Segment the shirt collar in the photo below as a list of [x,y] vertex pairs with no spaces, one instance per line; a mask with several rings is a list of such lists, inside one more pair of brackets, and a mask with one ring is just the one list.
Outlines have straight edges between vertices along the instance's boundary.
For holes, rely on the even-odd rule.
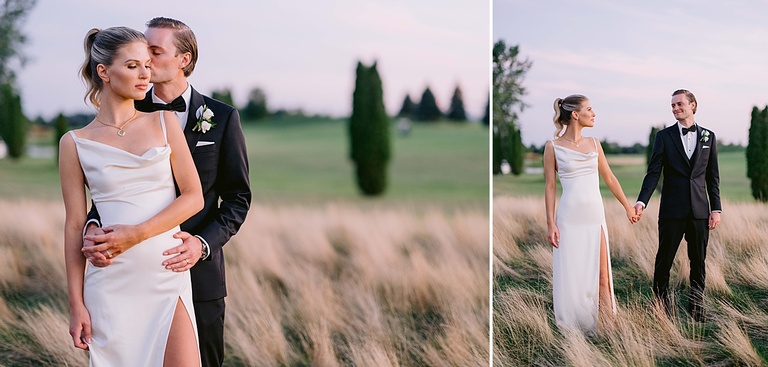
[[[183,113],[188,113],[190,108],[191,92],[191,86],[188,82],[187,87],[183,93],[182,92],[181,96],[184,100],[186,105],[186,111]],[[153,103],[162,103],[166,104],[171,102],[170,101],[166,102],[159,98],[155,93],[154,88],[152,90],[152,99]]]
[[[680,135],[684,135],[682,133],[683,126],[678,122],[677,121],[678,132]],[[693,127],[697,126],[696,125],[695,121],[694,124],[691,126]]]

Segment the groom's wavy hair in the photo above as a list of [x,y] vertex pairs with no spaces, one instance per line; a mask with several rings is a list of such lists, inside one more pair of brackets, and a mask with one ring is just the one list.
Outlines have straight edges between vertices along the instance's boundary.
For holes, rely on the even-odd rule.
[[674,91],[672,95],[673,97],[676,95],[684,94],[690,103],[694,103],[694,105],[692,109],[693,114],[695,114],[697,110],[698,104],[696,98],[693,93],[688,90],[684,89],[679,89],[675,91]]
[[187,52],[191,53],[190,62],[183,70],[185,76],[189,77],[194,70],[198,57],[198,44],[195,35],[189,26],[179,20],[163,17],[156,17],[145,23],[148,28],[172,29],[174,34],[174,45],[177,50],[176,56]]
[[100,95],[104,87],[104,82],[98,74],[97,67],[99,64],[110,66],[113,62],[119,50],[124,46],[133,42],[142,42],[146,44],[146,40],[143,34],[136,30],[126,27],[112,27],[101,30],[97,28],[93,28],[87,32],[84,41],[85,60],[81,67],[80,75],[86,84],[87,90],[84,99],[88,99],[97,109],[100,105]]
[[556,98],[553,106],[555,113],[553,120],[557,129],[554,135],[555,137],[559,136],[560,132],[571,122],[572,112],[579,111],[583,103],[589,99],[586,96],[577,94],[566,96],[564,99],[560,98]]

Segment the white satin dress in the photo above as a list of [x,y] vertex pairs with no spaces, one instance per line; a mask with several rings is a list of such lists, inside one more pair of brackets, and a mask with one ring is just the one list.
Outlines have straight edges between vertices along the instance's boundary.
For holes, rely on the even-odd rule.
[[[170,256],[163,256],[163,251],[181,244],[181,240],[171,237],[180,230],[178,226],[138,244],[113,259],[113,264],[104,268],[88,265],[84,280],[84,300],[92,322],[92,342],[90,346],[90,366],[162,366],[168,337],[177,301],[182,302],[197,334],[192,298],[190,273],[167,270],[161,263]],[[139,156],[103,143],[77,137],[74,132],[69,131],[76,144],[80,163],[88,183],[92,198],[99,212],[103,226],[118,224],[138,224],[152,217],[170,204],[176,196],[170,161],[171,148],[166,139],[166,146],[152,148]],[[166,125],[160,113],[164,135]]]
[[[558,174],[562,187],[562,195],[556,212],[556,223],[560,233],[559,247],[553,249],[553,304],[556,323],[560,328],[577,329],[589,333],[595,333],[597,329],[599,298],[599,270],[601,232],[605,237],[609,260],[608,264],[612,307],[612,312],[616,313],[616,307],[610,262],[610,255],[603,203],[599,188],[598,152],[582,153],[553,143]],[[592,138],[596,148],[596,140]]]

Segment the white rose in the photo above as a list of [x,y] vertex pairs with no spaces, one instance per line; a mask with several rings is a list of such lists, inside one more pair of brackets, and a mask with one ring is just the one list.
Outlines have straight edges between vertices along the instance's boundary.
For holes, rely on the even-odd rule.
[[204,120],[208,120],[212,118],[214,115],[214,113],[209,109],[205,109],[203,112],[202,116]]
[[201,124],[201,131],[204,133],[208,131],[212,126],[209,122],[205,121],[204,120]]

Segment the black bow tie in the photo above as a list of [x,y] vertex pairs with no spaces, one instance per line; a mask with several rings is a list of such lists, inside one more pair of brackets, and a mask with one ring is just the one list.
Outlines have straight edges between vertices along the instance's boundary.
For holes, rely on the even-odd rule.
[[682,127],[682,133],[684,136],[687,135],[688,132],[696,132],[696,125],[694,125],[689,128]]
[[155,111],[162,110],[182,112],[186,111],[186,104],[183,98],[180,96],[168,104],[160,103],[152,103],[152,110]]

